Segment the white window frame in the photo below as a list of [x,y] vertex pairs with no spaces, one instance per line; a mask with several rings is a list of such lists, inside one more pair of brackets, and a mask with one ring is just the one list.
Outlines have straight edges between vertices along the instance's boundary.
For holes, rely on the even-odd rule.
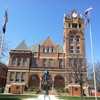
[[21,64],[22,58],[19,57],[17,62],[17,66],[21,66]]
[[[80,46],[77,46],[77,53],[81,53]],[[79,47],[79,48],[78,49],[78,47]]]
[[14,56],[12,59],[12,66],[16,66],[16,58]]
[[[70,54],[71,53],[74,53],[74,49],[74,46],[70,46]],[[73,47],[73,49],[71,49],[71,47]],[[71,52],[72,51],[73,51],[73,52]]]
[[23,58],[23,65],[24,67],[27,66],[27,58]]
[[54,52],[54,47],[51,47],[51,52]]
[[50,48],[48,47],[47,47],[47,51],[48,53]]
[[72,83],[72,73],[69,73],[69,83]]
[[74,37],[70,37],[70,42],[74,42]]
[[59,68],[62,68],[63,66],[63,59],[59,59]]
[[42,51],[45,52],[45,47],[42,47]]
[[[16,82],[19,82],[20,80],[20,72],[16,72]],[[18,74],[18,78],[17,76]]]
[[[53,59],[49,59],[49,67],[53,67]],[[51,64],[51,62],[52,62],[52,63]]]
[[13,82],[14,80],[14,72],[10,72],[10,82]]
[[32,58],[32,67],[37,67],[37,58]]
[[26,73],[24,72],[22,72],[21,82],[25,82],[25,77]]
[[[81,42],[80,41],[80,38],[78,37],[76,37],[76,42]],[[79,41],[77,41],[77,40],[78,40]]]
[[[45,67],[46,67],[46,61],[48,60],[44,59],[43,58],[42,66]],[[44,63],[44,61],[45,61],[45,62]]]

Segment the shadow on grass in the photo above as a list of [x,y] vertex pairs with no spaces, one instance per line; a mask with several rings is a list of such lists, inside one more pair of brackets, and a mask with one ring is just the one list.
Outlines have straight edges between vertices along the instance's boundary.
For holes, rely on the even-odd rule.
[[[69,100],[95,100],[95,97],[82,97],[84,98],[70,96],[56,96],[60,99]],[[100,97],[98,97],[98,100],[100,100]]]
[[23,99],[17,98],[0,98],[0,100],[21,100]]

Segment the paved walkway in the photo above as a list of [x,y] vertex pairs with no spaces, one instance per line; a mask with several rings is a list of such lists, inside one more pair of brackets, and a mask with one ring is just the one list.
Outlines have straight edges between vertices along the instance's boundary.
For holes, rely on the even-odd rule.
[[[39,95],[39,97],[37,98],[24,99],[24,100],[61,100],[56,98],[54,95],[49,95],[49,97],[48,96],[45,97],[45,99],[44,99],[44,95]],[[50,98],[50,99],[49,98]]]

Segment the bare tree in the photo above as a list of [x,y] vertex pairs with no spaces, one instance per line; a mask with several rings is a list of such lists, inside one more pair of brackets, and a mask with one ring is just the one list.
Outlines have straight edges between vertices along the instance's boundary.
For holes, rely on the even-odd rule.
[[[95,66],[95,75],[96,81],[97,89],[100,88],[100,62],[96,62],[98,63],[95,63],[94,68]],[[89,68],[88,75],[90,80],[93,81],[94,81],[94,75],[93,71],[92,64],[89,64],[90,67]]]
[[7,69],[8,69],[6,65],[5,64],[0,62],[0,87],[4,87],[5,85],[5,83],[7,75]]
[[[4,39],[2,47],[1,55],[1,59],[0,60],[1,61],[5,59],[6,60],[8,56],[9,51],[11,46],[10,45],[11,43]],[[1,45],[2,37],[2,33],[0,31],[0,51],[1,49]]]
[[0,77],[5,78],[7,73],[7,67],[4,63],[0,63]]
[[81,95],[79,96],[83,97],[83,86],[86,81],[87,83],[86,71],[85,62],[85,58],[74,57],[70,57],[72,58],[69,58],[69,67],[65,69],[69,72],[69,77],[71,74],[72,78],[75,80],[75,83],[80,85]]

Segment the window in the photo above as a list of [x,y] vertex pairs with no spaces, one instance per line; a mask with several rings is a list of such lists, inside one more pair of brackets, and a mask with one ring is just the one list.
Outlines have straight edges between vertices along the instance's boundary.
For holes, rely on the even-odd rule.
[[72,67],[72,58],[69,58],[69,67]]
[[70,22],[69,24],[69,29],[70,27]]
[[20,72],[16,72],[16,82],[19,82]]
[[32,75],[32,79],[35,80],[36,78],[35,74],[33,77]]
[[80,46],[77,46],[77,53],[80,53]]
[[75,79],[75,83],[78,83],[78,79],[77,78],[78,76],[76,74]]
[[35,67],[37,66],[37,62],[36,64],[37,59],[36,58],[32,58],[32,66]]
[[70,53],[74,53],[74,46],[71,46],[70,49]]
[[54,52],[54,47],[52,47],[51,50],[51,52]]
[[80,38],[78,36],[76,39],[76,42],[80,42]]
[[78,88],[75,88],[75,91],[78,91]]
[[79,24],[79,28],[81,28],[81,24]]
[[24,82],[25,80],[25,72],[22,72],[22,77],[21,81]]
[[74,42],[74,38],[72,37],[70,37],[70,42]]
[[63,60],[61,59],[59,59],[59,67],[62,68],[63,66]]
[[45,47],[42,48],[43,52],[45,52]]
[[47,52],[49,52],[49,47],[47,47]]
[[59,76],[59,80],[62,81],[63,81],[63,77],[61,76]]
[[80,74],[80,79],[82,83],[84,79],[84,78],[83,74]]
[[53,59],[49,59],[49,67],[53,67]]
[[43,59],[43,61],[42,66],[45,67],[46,67],[46,59]]
[[69,83],[72,83],[72,74],[70,72],[69,77]]
[[23,66],[26,66],[27,64],[27,58],[23,58]]
[[16,89],[19,89],[19,86],[16,86]]
[[79,61],[80,63],[80,67],[83,67],[83,58],[80,58]]
[[17,65],[20,66],[21,64],[21,58],[18,58],[18,62]]
[[72,26],[72,28],[77,28],[77,23],[73,23]]
[[76,32],[73,32],[73,35],[76,35]]
[[12,66],[15,66],[16,64],[16,58],[14,56],[12,59]]
[[11,72],[10,75],[10,80],[11,82],[14,81],[14,72]]

